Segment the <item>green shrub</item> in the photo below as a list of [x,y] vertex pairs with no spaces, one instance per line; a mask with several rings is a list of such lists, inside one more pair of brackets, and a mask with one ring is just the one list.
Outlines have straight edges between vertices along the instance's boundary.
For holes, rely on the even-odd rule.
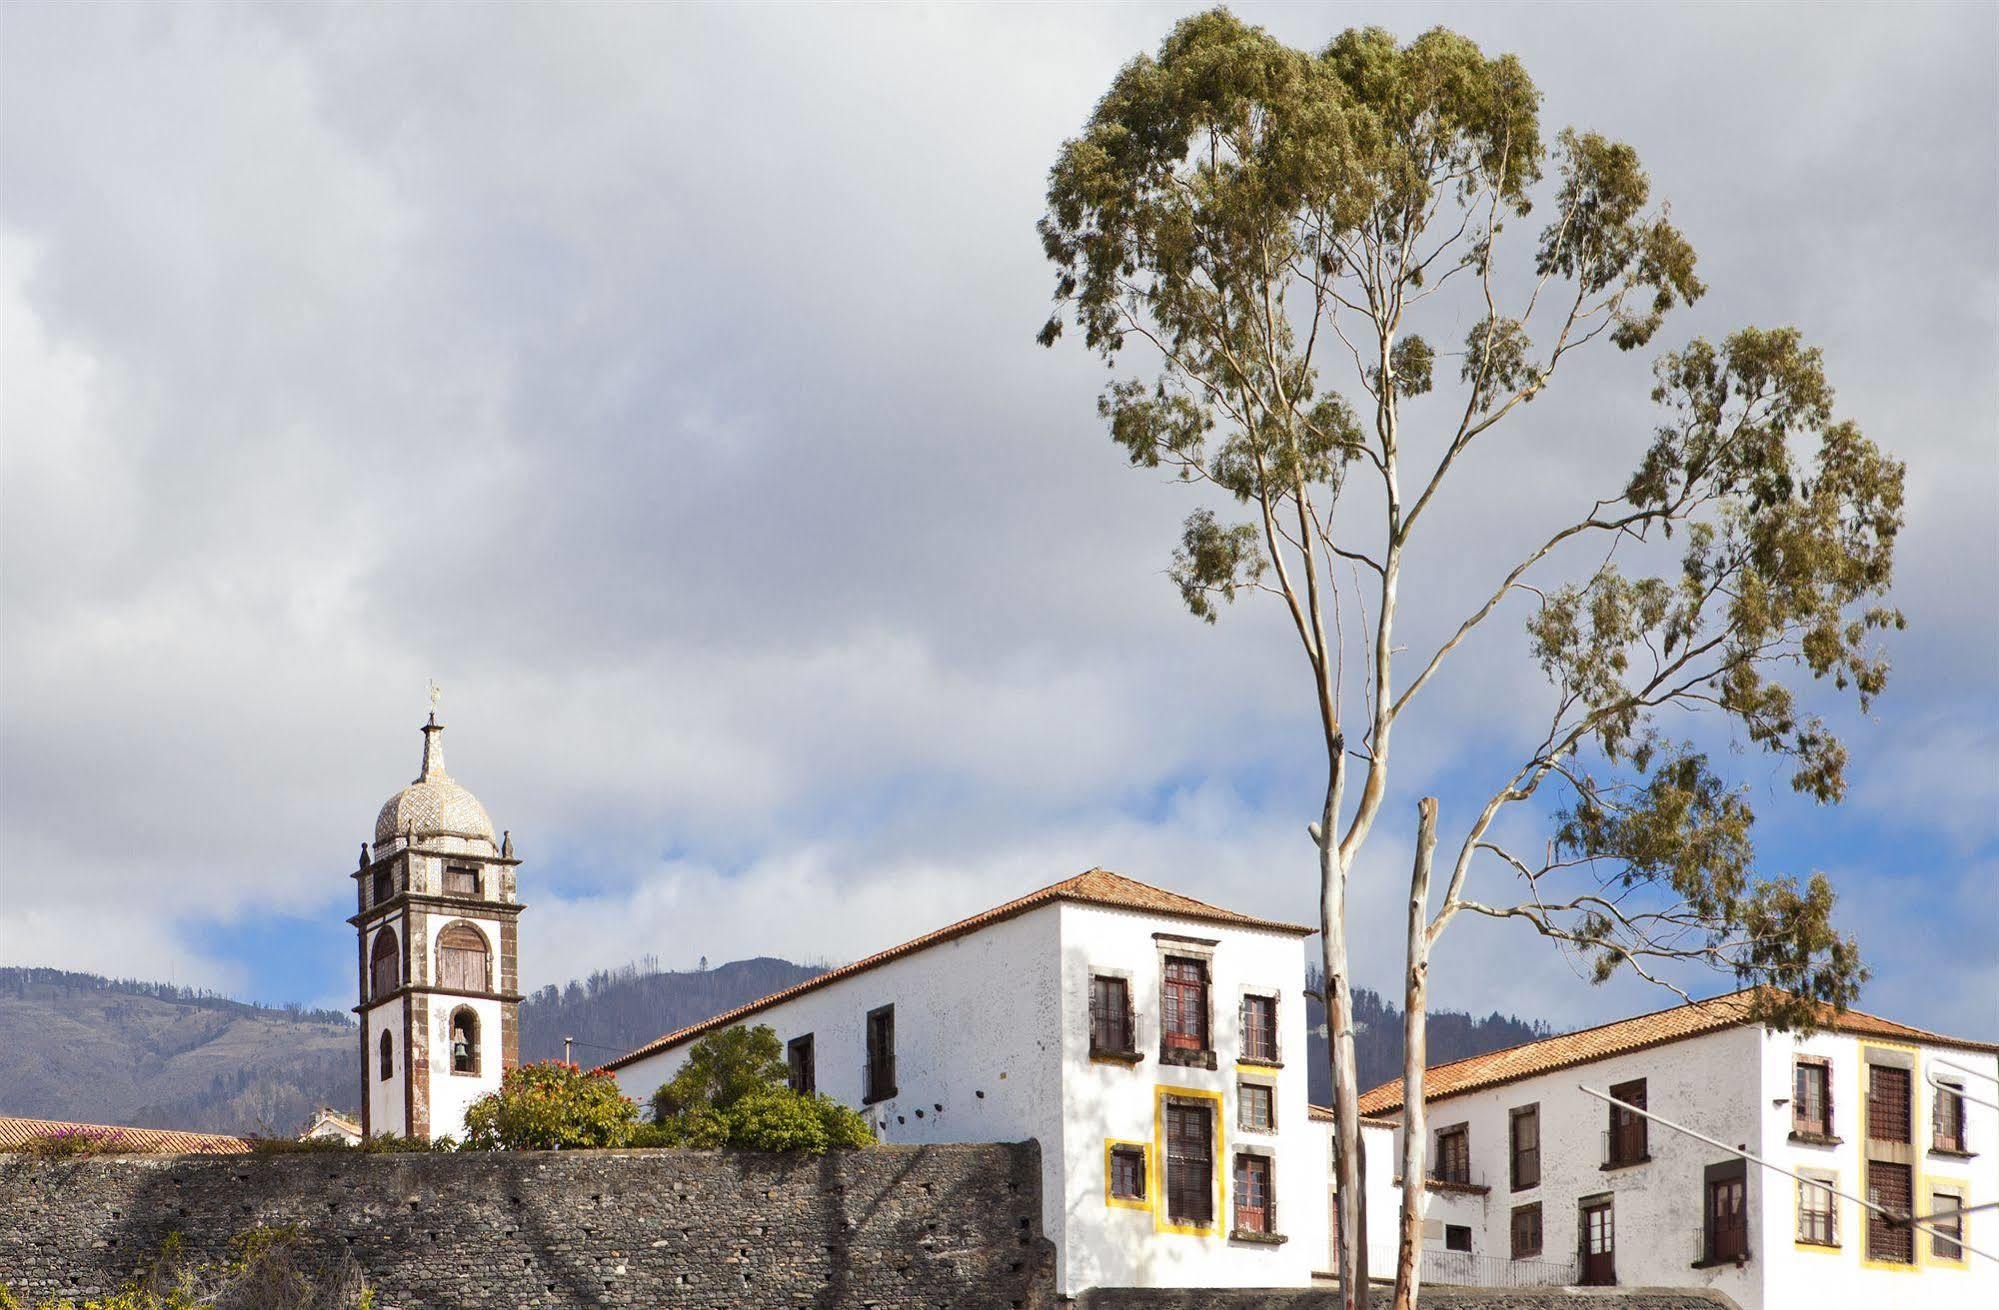
[[660,1123],[701,1105],[725,1111],[744,1097],[784,1083],[788,1075],[782,1045],[770,1026],[733,1027],[705,1036],[691,1047],[687,1060],[671,1080],[659,1087],[651,1098],[652,1118]]
[[364,1138],[360,1143],[349,1143],[337,1138],[302,1139],[282,1137],[252,1137],[247,1140],[254,1155],[273,1155],[352,1152],[373,1153],[411,1153],[446,1152],[460,1149],[457,1140],[447,1135],[432,1139],[391,1134],[381,1134]]
[[507,1070],[499,1090],[480,1098],[465,1112],[465,1149],[575,1149],[625,1146],[638,1122],[638,1106],[619,1092],[614,1077],[601,1070],[584,1073],[577,1066],[559,1061],[547,1061]]
[[752,1150],[821,1153],[830,1149],[851,1149],[874,1143],[872,1128],[859,1114],[829,1097],[796,1093],[786,1085],[787,1071],[781,1045],[772,1029],[762,1024],[752,1028],[736,1027],[706,1036],[695,1044],[680,1071],[651,1097],[654,1121],[634,1144],[712,1149],[724,1146]]

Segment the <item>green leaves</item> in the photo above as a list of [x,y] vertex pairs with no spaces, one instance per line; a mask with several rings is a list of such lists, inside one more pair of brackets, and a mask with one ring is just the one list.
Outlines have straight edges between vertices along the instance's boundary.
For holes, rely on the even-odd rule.
[[675,1078],[658,1088],[652,1098],[652,1122],[638,1126],[631,1143],[638,1146],[678,1146],[704,1149],[729,1148],[813,1153],[864,1146],[875,1140],[872,1130],[859,1114],[831,1098],[794,1092],[789,1088],[782,1044],[768,1025],[730,1027],[698,1039]]
[[1216,602],[1233,603],[1239,591],[1260,581],[1266,567],[1257,526],[1250,524],[1222,525],[1211,511],[1202,508],[1189,516],[1184,526],[1182,544],[1175,553],[1171,575],[1191,613],[1211,624],[1218,617]]
[[544,1061],[507,1070],[499,1090],[476,1100],[465,1112],[465,1145],[467,1149],[549,1150],[617,1147],[626,1144],[637,1122],[638,1107],[620,1092],[614,1078],[604,1071],[583,1072],[574,1065],[558,1061]]
[[782,1045],[769,1025],[735,1026],[716,1031],[696,1041],[676,1075],[656,1090],[651,1099],[652,1119],[660,1121],[702,1105],[724,1112],[744,1097],[784,1082],[788,1074]]

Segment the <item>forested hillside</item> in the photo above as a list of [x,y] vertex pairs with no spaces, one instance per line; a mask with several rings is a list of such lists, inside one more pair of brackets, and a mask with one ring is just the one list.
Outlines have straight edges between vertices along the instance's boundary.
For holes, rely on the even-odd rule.
[[[0,978],[0,1114],[199,1130],[273,1134],[294,1132],[320,1104],[352,1112],[358,1109],[356,1030],[348,1013],[253,1005],[170,985],[119,981],[49,969],[4,968]],[[642,964],[597,973],[561,988],[545,987],[522,1003],[522,1059],[560,1058],[565,1036],[575,1039],[574,1057],[586,1067],[646,1041],[815,976],[822,968],[762,957],[687,972],[660,972]],[[1548,1027],[1509,1016],[1433,1012],[1428,1022],[1432,1062],[1455,1059],[1548,1035]],[[1399,1075],[1402,1037],[1400,1010],[1367,990],[1356,990],[1359,1077],[1363,1089]],[[1318,1104],[1329,1100],[1322,1010],[1309,1001],[1311,1095]]]

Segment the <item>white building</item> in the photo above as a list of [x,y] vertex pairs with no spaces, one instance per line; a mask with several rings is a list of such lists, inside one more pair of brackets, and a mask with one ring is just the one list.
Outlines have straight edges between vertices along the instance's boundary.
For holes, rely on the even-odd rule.
[[[1840,1190],[1922,1214],[1999,1199],[1999,1115],[1960,1094],[1990,1101],[1999,1047],[1932,1034],[1859,1012],[1825,1016],[1825,1027],[1809,1038],[1774,1031],[1750,1019],[1747,991],[1430,1068],[1424,1089],[1432,1180],[1427,1186],[1425,1273],[1433,1282],[1572,1282],[1716,1288],[1748,1310],[1858,1305],[1986,1308],[1999,1305],[1999,1265],[1970,1254],[1957,1242],[1885,1223],[1864,1208],[1597,1101],[1578,1088],[1585,1085]],[[1999,1212],[1986,1210],[1956,1220],[1964,1243],[1999,1247]],[[1400,1119],[1404,1095],[1399,1079],[1362,1096],[1363,1113]]]
[[301,1141],[332,1140],[351,1145],[359,1144],[364,1135],[360,1123],[354,1119],[329,1107],[320,1107],[298,1136]]
[[498,1087],[503,1073],[518,1061],[518,902],[511,840],[495,841],[491,820],[477,800],[444,771],[442,728],[433,712],[426,726],[420,776],[384,803],[375,822],[372,847],[364,846],[355,878],[359,912],[349,920],[358,933],[363,1135],[460,1136],[467,1106]]
[[1329,1129],[1308,1107],[1302,939],[1314,930],[1242,915],[1094,869],[655,1041],[609,1063],[625,1093],[641,1102],[674,1074],[697,1037],[735,1024],[767,1024],[786,1044],[794,1084],[861,1107],[883,1140],[901,1143],[1038,1140],[1043,1148],[1043,1227],[1056,1246],[1058,1288],[1065,1294],[1096,1286],[1301,1287],[1328,1266]]

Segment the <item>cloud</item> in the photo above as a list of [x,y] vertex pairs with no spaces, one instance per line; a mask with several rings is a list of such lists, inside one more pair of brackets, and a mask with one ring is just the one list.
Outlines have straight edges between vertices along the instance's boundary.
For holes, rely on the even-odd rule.
[[[8,9],[0,66],[0,955],[264,986],[293,944],[244,926],[317,919],[344,935],[351,861],[381,799],[412,775],[423,680],[444,681],[452,764],[529,856],[528,976],[545,982],[638,956],[857,955],[1096,863],[1268,914],[1313,917],[1302,821],[1314,812],[1314,745],[1281,617],[1247,605],[1210,630],[1187,620],[1162,572],[1189,497],[1124,465],[1093,413],[1103,370],[1079,346],[1035,347],[1051,281],[1033,234],[1048,163],[1124,60],[1154,46],[1178,10],[516,9],[101,7]],[[1999,629],[1995,344],[1993,15],[1984,11],[1681,14],[1486,7],[1396,13],[1406,35],[1441,20],[1524,58],[1547,93],[1546,121],[1595,123],[1638,144],[1716,289],[1668,335],[1794,321],[1824,343],[1846,407],[1912,466],[1901,600],[1914,619],[1877,724],[1855,720],[1858,810],[1885,829],[1921,795],[1979,807],[1992,744],[1960,724],[1990,720]],[[1410,559],[1403,641],[1427,652],[1552,513],[1619,480],[1647,431],[1645,359],[1599,359],[1538,402],[1515,433],[1474,454]],[[1362,979],[1393,985],[1410,806],[1427,789],[1464,813],[1544,702],[1511,610],[1460,652],[1400,732],[1396,781],[1356,889],[1368,921]],[[1440,997],[1583,1020],[1643,1000],[1583,990],[1543,944],[1482,925],[1453,929]],[[1288,6],[1247,13],[1312,46],[1350,19]],[[1883,873],[1848,867],[1859,904]]]

